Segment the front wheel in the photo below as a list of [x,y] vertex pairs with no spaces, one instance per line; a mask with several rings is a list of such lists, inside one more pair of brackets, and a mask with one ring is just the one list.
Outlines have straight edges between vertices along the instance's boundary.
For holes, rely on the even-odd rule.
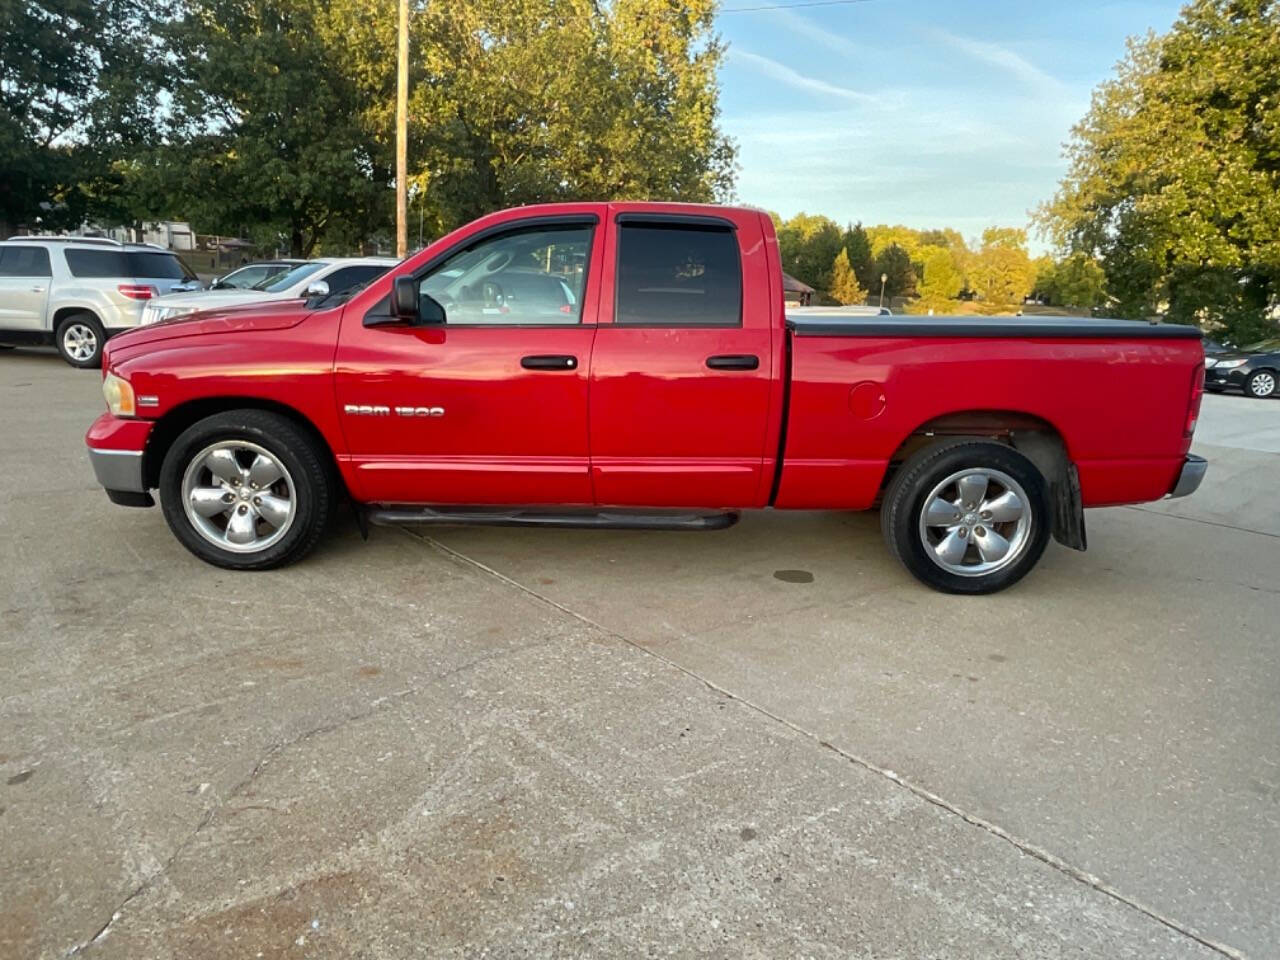
[[1245,383],[1245,392],[1249,395],[1256,398],[1267,398],[1277,391],[1277,378],[1276,374],[1268,370],[1260,370],[1253,373]]
[[886,491],[881,512],[882,532],[891,551],[918,580],[935,589],[948,593],[987,594],[1009,587],[1028,573],[1041,557],[1050,535],[1050,507],[1045,479],[1027,457],[1010,447],[987,441],[959,440],[941,443],[918,452],[901,467]]
[[180,542],[202,560],[227,569],[269,569],[297,561],[314,547],[334,513],[336,482],[325,451],[291,420],[274,413],[256,410],[239,410],[213,415],[192,425],[177,438],[165,456],[160,473],[159,486],[165,519]]

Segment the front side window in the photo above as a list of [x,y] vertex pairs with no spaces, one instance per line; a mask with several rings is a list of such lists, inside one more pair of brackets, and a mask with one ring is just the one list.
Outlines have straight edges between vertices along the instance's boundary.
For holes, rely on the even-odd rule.
[[448,324],[543,325],[577,324],[582,321],[582,297],[594,228],[583,224],[550,227],[528,227],[484,239],[449,257],[422,278],[419,290],[444,306]]
[[0,247],[0,277],[51,277],[49,254],[45,248],[36,246],[15,246]]
[[739,326],[741,322],[742,284],[740,256],[736,236],[730,228],[711,226],[620,224],[615,323],[627,325],[660,326]]

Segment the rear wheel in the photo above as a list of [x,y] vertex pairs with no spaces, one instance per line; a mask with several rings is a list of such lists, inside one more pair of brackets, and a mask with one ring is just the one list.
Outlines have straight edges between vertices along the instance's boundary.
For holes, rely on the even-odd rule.
[[938,444],[917,453],[901,467],[885,494],[881,517],[883,534],[891,551],[918,580],[935,589],[949,593],[984,594],[999,591],[1019,581],[1039,560],[1050,536],[1050,512],[1046,481],[1032,462],[1013,448],[986,441],[960,440]]
[[64,360],[74,367],[85,369],[100,367],[102,350],[106,340],[105,332],[101,324],[95,316],[86,312],[69,315],[59,323],[55,335],[56,345]]
[[1260,370],[1253,373],[1245,383],[1245,393],[1256,398],[1268,398],[1276,392],[1277,384],[1277,375],[1269,370]]
[[297,561],[314,547],[334,513],[336,484],[324,450],[289,419],[267,411],[241,410],[214,415],[194,424],[179,436],[164,458],[159,483],[164,515],[173,533],[193,554],[212,564],[231,569],[269,569]]

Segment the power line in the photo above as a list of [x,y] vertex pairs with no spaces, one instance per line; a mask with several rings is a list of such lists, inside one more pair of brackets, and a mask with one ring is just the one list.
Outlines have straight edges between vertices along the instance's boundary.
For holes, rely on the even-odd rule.
[[719,11],[720,14],[763,11],[770,10],[858,4],[872,2],[872,0],[803,0],[803,2],[771,4],[747,7],[734,7],[724,8]]

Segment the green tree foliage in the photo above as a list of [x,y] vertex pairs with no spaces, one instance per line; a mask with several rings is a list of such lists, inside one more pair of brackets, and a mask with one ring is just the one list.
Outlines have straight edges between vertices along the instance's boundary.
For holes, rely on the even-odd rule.
[[857,278],[863,283],[869,283],[874,270],[874,257],[872,253],[870,240],[861,222],[846,228],[842,238],[842,249],[847,252],[850,264]]
[[585,0],[463,0],[448,4],[431,4],[414,22],[416,80],[411,90],[415,173],[442,230],[499,207],[530,202],[581,199],[634,199],[712,201],[731,193],[735,150],[719,130],[716,75],[723,49],[713,30],[714,4],[709,0],[621,0],[607,5]]
[[1280,299],[1280,5],[1272,0],[1192,0],[1168,34],[1133,40],[1116,76],[1095,91],[1091,110],[1075,129],[1067,154],[1071,166],[1055,198],[1040,211],[1038,221],[1062,249],[1096,257],[1102,263],[1115,308],[1124,315],[1143,316],[1166,308],[1170,320],[1200,320],[1243,343],[1275,329],[1265,317]]
[[859,279],[851,265],[851,259],[846,249],[842,248],[833,263],[831,274],[832,278],[830,292],[831,296],[841,304],[854,304],[863,303],[867,297],[867,290],[862,287]]
[[142,94],[149,80],[154,80],[158,66],[150,48],[148,5],[139,0],[0,0],[0,239],[19,225],[59,228],[77,225],[97,207],[102,192],[110,189],[111,163],[146,139],[151,130],[150,111],[145,109]]
[[900,297],[912,297],[916,296],[917,275],[910,255],[905,248],[895,243],[883,249],[876,258],[873,278],[869,281],[872,285],[872,294],[878,294],[880,289],[880,277],[885,275],[884,292],[885,298]]
[[1098,307],[1106,300],[1106,275],[1101,265],[1095,260],[1082,253],[1075,253],[1060,261],[1055,261],[1049,256],[1038,258],[1033,265],[1035,271],[1034,292],[1052,306],[1084,308]]
[[918,263],[921,273],[919,288],[921,307],[941,312],[949,308],[950,304],[965,287],[965,275],[958,261],[957,254],[950,246],[929,245],[921,248]]
[[784,271],[821,291],[831,291],[833,263],[842,249],[842,232],[834,221],[824,216],[800,213],[778,226],[779,251]]
[[971,258],[968,274],[970,287],[983,301],[992,306],[1011,306],[1019,303],[1031,292],[1037,276],[1035,267],[1032,263],[1025,246],[1026,232],[1021,230],[993,227],[984,231],[981,247]]

